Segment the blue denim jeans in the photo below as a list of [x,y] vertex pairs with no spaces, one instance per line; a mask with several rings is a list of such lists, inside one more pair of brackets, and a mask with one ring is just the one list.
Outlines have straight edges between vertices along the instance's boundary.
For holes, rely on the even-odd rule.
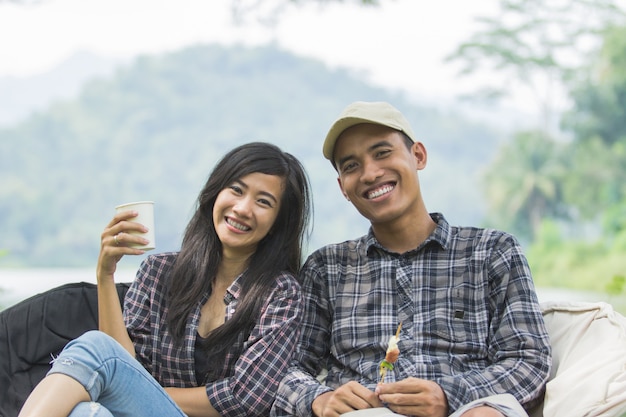
[[99,331],[91,331],[70,342],[55,360],[49,373],[60,373],[69,376],[79,382],[90,395],[92,402],[81,403],[74,408],[69,417],[152,417],[156,416],[171,417],[187,417],[154,378],[118,343],[114,339]]

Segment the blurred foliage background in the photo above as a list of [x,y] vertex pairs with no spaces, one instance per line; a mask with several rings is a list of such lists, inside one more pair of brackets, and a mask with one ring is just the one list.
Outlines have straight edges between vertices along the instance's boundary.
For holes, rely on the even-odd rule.
[[[3,151],[0,157],[0,175],[4,184],[0,198],[0,220],[4,232],[0,240],[9,252],[0,265],[32,267],[93,265],[99,248],[99,234],[112,216],[114,206],[126,201],[150,199],[156,201],[157,241],[160,250],[176,249],[199,192],[216,160],[235,145],[256,140],[273,142],[300,158],[307,169],[314,188],[315,224],[310,244],[312,250],[330,241],[350,238],[366,231],[367,224],[341,195],[333,168],[321,155],[321,143],[329,125],[345,105],[354,100],[388,100],[401,108],[418,128],[435,159],[426,180],[430,183],[433,210],[445,210],[452,217],[481,221],[484,208],[474,186],[480,175],[472,167],[493,156],[497,141],[497,134],[487,127],[408,102],[401,95],[368,85],[346,71],[331,71],[318,61],[299,58],[271,46],[254,48],[210,46],[193,47],[167,55],[142,57],[111,77],[90,82],[76,99],[59,102],[15,125],[0,130]],[[458,198],[466,203],[457,205]]]
[[[526,249],[537,286],[573,289],[601,294],[620,311],[626,311],[626,25],[623,10],[615,1],[500,0],[500,15],[477,17],[481,25],[441,64],[459,67],[462,78],[488,71],[498,75],[464,99],[495,103],[516,88],[526,88],[536,99],[540,119],[525,127],[506,131],[474,121],[454,111],[445,112],[411,100],[402,93],[371,86],[349,71],[330,69],[318,61],[295,56],[272,46],[255,47],[199,45],[165,55],[143,56],[108,76],[88,82],[77,97],[57,102],[19,122],[0,128],[0,249],[0,268],[65,267],[94,267],[99,247],[99,234],[119,203],[145,199],[156,200],[158,250],[176,250],[196,197],[215,161],[234,145],[255,140],[273,142],[300,158],[310,174],[315,200],[315,222],[308,251],[332,242],[364,234],[367,225],[340,195],[331,166],[321,155],[321,141],[331,121],[347,103],[356,100],[387,100],[403,111],[429,150],[429,166],[421,175],[429,210],[443,212],[451,222],[505,229],[519,237]],[[232,1],[239,14],[245,12],[241,2]],[[359,2],[375,8],[382,0]],[[565,96],[566,107],[557,101]]]
[[[501,1],[501,15],[496,18],[484,18],[482,28],[448,58],[464,62],[463,73],[470,74],[489,65],[504,77],[505,82],[486,86],[476,94],[496,99],[507,94],[513,84],[523,85],[535,94],[542,118],[536,127],[516,131],[499,149],[484,174],[482,182],[488,207],[485,224],[512,231],[527,243],[529,260],[537,285],[605,292],[608,300],[624,311],[624,278],[626,271],[626,75],[626,29],[623,10],[614,1]],[[553,92],[555,86],[562,89],[570,104],[563,112],[556,111]]]

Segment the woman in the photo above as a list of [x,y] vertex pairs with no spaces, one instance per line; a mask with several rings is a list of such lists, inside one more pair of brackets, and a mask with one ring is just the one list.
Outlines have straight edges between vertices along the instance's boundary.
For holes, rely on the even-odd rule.
[[186,229],[180,252],[153,255],[144,260],[121,308],[115,287],[114,276],[116,265],[123,255],[139,255],[144,252],[128,245],[148,243],[141,237],[130,232],[146,232],[144,226],[130,221],[137,213],[129,211],[116,215],[103,232],[97,270],[100,331],[89,332],[68,344],[53,364],[50,372],[29,396],[19,416],[116,416],[248,416],[268,414],[278,384],[286,368],[297,337],[301,311],[300,287],[295,277],[301,264],[301,249],[310,216],[310,188],[305,171],[297,159],[273,145],[262,143],[251,143],[233,149],[218,162],[198,198],[197,209]]

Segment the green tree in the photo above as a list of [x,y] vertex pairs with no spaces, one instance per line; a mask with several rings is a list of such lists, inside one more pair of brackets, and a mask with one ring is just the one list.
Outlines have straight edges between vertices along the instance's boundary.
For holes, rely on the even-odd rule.
[[498,16],[477,18],[480,29],[448,56],[448,62],[461,62],[461,74],[468,75],[484,71],[494,72],[497,76],[490,78],[489,84],[474,92],[476,96],[497,99],[509,95],[517,88],[523,88],[533,94],[543,116],[543,128],[547,129],[553,122],[556,92],[570,79],[584,61],[588,53],[599,44],[603,31],[610,25],[624,20],[625,15],[614,0],[574,0],[567,2],[555,0],[501,0]]
[[578,87],[573,90],[574,108],[564,119],[564,126],[575,133],[577,140],[582,141],[595,137],[599,138],[608,145],[625,140],[626,136],[626,118],[624,114],[626,107],[626,26],[621,27],[615,27],[608,30],[598,57],[587,72]]
[[561,202],[561,182],[565,174],[565,166],[560,156],[562,145],[554,140],[543,131],[519,131],[511,141],[501,148],[494,161],[485,172],[484,181],[491,223],[496,226],[505,228],[526,239],[533,239],[537,234],[544,219],[561,217],[565,215],[565,209]]
[[563,202],[571,207],[575,213],[574,220],[595,222],[604,221],[603,216],[612,206],[624,203],[626,196],[626,147],[620,142],[609,145],[605,144],[597,135],[582,141],[571,141],[564,151],[564,158],[567,162],[569,175],[563,179]]
[[576,207],[583,218],[596,219],[599,213],[604,213],[605,231],[613,234],[621,229],[624,222],[620,222],[618,217],[626,204],[626,26],[608,29],[598,56],[572,93],[574,104],[572,110],[564,116],[563,126],[573,134],[573,140],[568,149],[569,158],[572,162],[572,174],[565,185],[565,198],[568,203]]
[[[553,225],[544,229],[534,241],[527,253],[531,267],[540,284],[583,289],[606,293],[611,303],[621,311],[626,311],[626,298],[623,293],[624,283],[626,240],[626,33],[626,27],[616,27],[607,29],[602,47],[593,55],[585,71],[579,73],[576,88],[572,88],[573,107],[563,118],[563,124],[573,136],[563,149],[563,158],[567,163],[567,174],[562,180],[563,201],[570,209],[573,220],[569,228],[560,228]],[[600,232],[597,239],[577,239],[570,233],[577,228]],[[581,227],[586,222],[588,227]]]
[[[268,26],[273,26],[280,20],[285,9],[292,6],[299,7],[308,4],[317,4],[321,6],[334,3],[346,3],[346,0],[231,0],[231,11],[234,22],[241,25],[245,24],[251,20]],[[382,0],[348,0],[348,2],[362,6],[379,6]]]

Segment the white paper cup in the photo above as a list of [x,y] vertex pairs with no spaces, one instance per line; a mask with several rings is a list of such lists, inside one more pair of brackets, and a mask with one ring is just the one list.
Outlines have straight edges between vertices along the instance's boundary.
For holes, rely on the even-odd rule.
[[137,216],[129,220],[135,222],[140,223],[148,229],[148,232],[144,233],[134,232],[129,233],[139,235],[150,241],[147,245],[136,244],[131,244],[130,247],[132,247],[144,250],[151,250],[156,248],[155,239],[154,205],[154,201],[141,201],[139,202],[133,202],[115,206],[116,213],[124,211],[133,210],[137,212]]

